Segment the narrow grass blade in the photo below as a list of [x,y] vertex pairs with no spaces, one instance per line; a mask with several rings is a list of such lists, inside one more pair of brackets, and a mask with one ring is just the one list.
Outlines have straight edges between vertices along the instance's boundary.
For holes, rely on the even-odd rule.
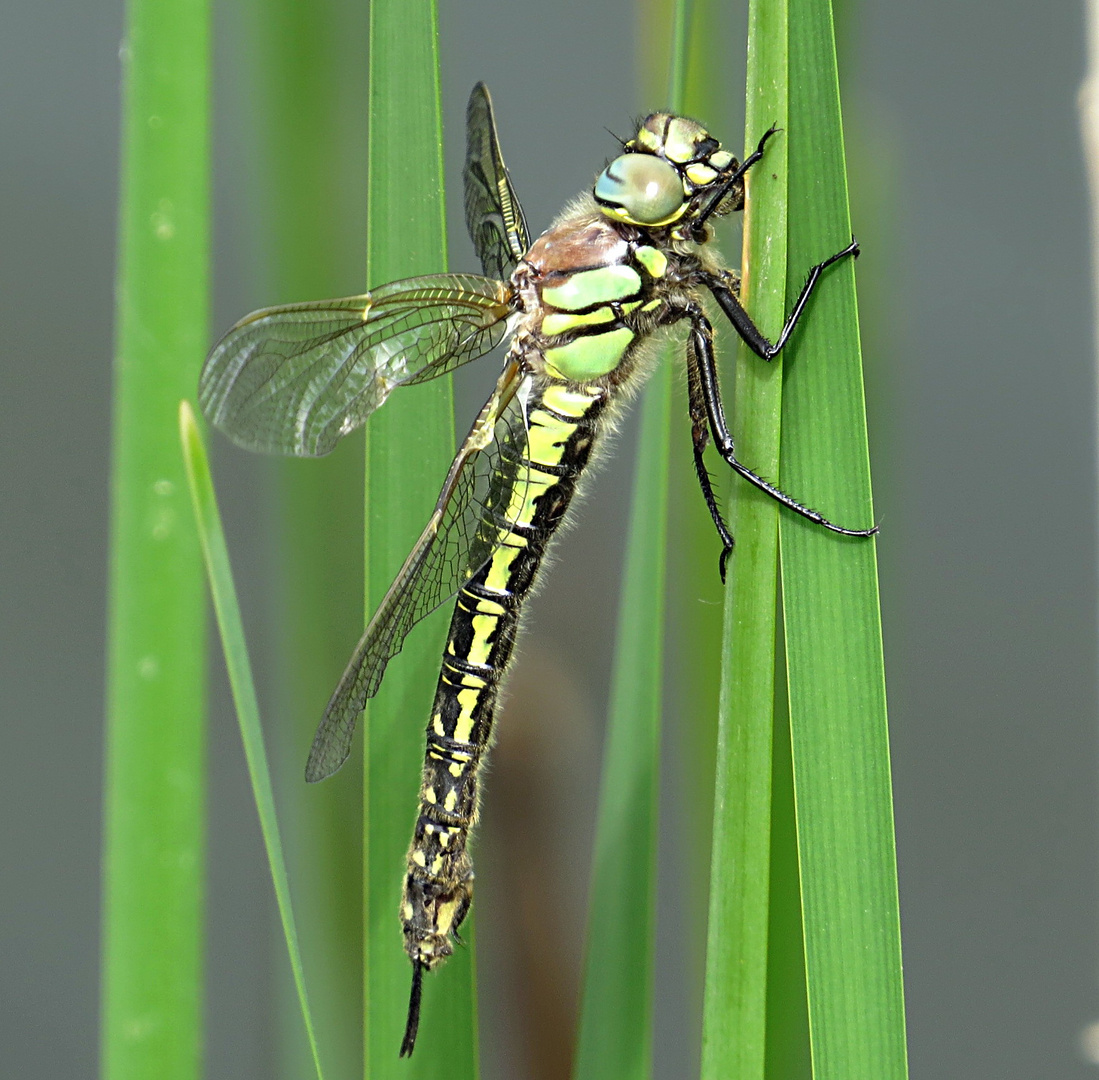
[[[365,1045],[367,1075],[375,1080],[393,1075],[458,1080],[477,1075],[472,924],[468,919],[461,930],[470,944],[425,978],[420,1030],[415,1052],[409,1062],[398,1062],[412,975],[401,937],[398,914],[405,859],[414,818],[424,751],[424,732],[437,679],[447,612],[439,611],[414,632],[389,667],[384,685],[367,712],[364,827]],[[435,6],[431,0],[378,0],[371,7],[368,226],[368,285],[446,268],[441,134]],[[372,611],[427,520],[455,448],[449,380],[440,380],[396,394],[370,423],[367,435],[367,608]]]
[[[617,629],[616,649],[594,851],[580,1024],[574,1076],[579,1080],[615,1079],[644,1080],[651,1075],[656,904],[657,824],[662,707],[671,399],[671,348],[645,390]],[[682,107],[689,3],[679,0],[673,6],[667,97],[673,108]]]
[[651,1075],[656,889],[657,821],[663,652],[671,370],[666,358],[652,378],[645,392],[620,611],[590,892],[587,943],[575,1077],[580,1080],[614,1077],[618,1080],[642,1080]]
[[124,105],[113,444],[107,694],[101,1075],[107,1080],[182,1080],[199,1075],[202,1043],[202,912],[205,865],[205,614],[199,544],[187,512],[184,478],[174,434],[176,404],[194,385],[207,343],[209,82],[208,9],[203,0],[129,0],[123,49]]
[[[708,1080],[762,1080],[765,1064],[772,785],[772,734],[775,673],[778,507],[772,500],[740,480],[732,481],[730,522],[736,541],[726,592],[703,1029],[702,1076]],[[773,338],[782,326],[786,304],[786,197],[788,140],[784,131],[769,141],[764,159],[750,172],[745,220],[742,298],[758,325]],[[770,0],[750,5],[745,154],[771,125],[786,128],[788,60],[785,0]],[[764,476],[778,477],[782,360],[766,364],[742,346],[736,367],[734,434],[739,457]]]
[[187,476],[205,564],[248,767],[292,971],[317,1076],[321,1080],[322,1072],[306,990],[296,929],[257,701],[237,598],[210,473],[206,452],[191,408],[185,399],[179,406],[179,430]]
[[[903,998],[884,679],[874,540],[837,538],[790,514],[780,516],[781,563],[813,1067],[816,1080],[901,1080],[906,1074]],[[865,526],[872,520],[853,260],[848,260],[830,270],[793,343],[796,358],[788,357],[783,407],[782,452],[784,487],[846,526]],[[790,0],[790,70],[797,72],[790,98],[790,222],[788,290],[799,289],[807,268],[849,243],[850,229],[834,43],[829,7],[814,0]]]

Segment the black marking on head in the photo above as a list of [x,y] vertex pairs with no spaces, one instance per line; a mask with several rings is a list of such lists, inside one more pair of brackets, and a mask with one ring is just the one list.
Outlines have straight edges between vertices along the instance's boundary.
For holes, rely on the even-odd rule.
[[696,145],[696,154],[693,161],[707,161],[710,156],[721,149],[721,145],[719,141],[712,136],[708,136]]

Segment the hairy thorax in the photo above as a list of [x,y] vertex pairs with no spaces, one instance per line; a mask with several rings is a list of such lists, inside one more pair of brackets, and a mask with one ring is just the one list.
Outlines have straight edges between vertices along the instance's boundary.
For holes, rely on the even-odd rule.
[[521,308],[515,343],[532,372],[573,382],[618,388],[636,373],[643,343],[659,327],[678,320],[695,293],[694,276],[708,261],[696,244],[693,251],[677,251],[638,227],[610,220],[584,201],[573,207],[534,242],[512,277]]

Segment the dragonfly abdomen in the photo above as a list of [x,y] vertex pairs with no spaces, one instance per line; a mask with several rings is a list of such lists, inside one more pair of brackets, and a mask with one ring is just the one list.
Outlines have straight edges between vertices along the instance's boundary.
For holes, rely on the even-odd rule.
[[[409,854],[401,911],[407,951],[413,961],[430,969],[453,952],[452,940],[472,900],[473,868],[466,848],[470,829],[477,818],[479,770],[492,736],[495,705],[516,638],[522,605],[531,589],[548,544],[568,508],[595,441],[607,393],[599,387],[569,385],[558,380],[539,379],[528,403],[528,456],[519,461],[502,539],[485,565],[458,591],[428,730],[418,818]],[[503,528],[494,511],[488,509],[490,528]]]

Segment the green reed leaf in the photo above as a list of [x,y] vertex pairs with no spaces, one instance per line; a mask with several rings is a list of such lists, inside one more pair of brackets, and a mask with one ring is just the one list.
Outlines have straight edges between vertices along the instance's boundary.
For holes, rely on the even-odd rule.
[[[830,535],[791,514],[780,515],[780,544],[791,729],[804,921],[813,1076],[820,1080],[899,1080],[906,1076],[904,1013],[883,658],[874,541]],[[782,436],[783,484],[837,522],[854,528],[871,524],[872,514],[853,259],[830,269],[792,344],[795,358],[787,357]],[[787,286],[791,293],[800,287],[806,268],[845,246],[851,237],[834,41],[829,8],[811,0],[790,0],[790,70],[798,73],[790,92],[790,230]]]
[[[726,592],[704,1013],[702,1077],[760,1078],[764,1076],[770,882],[772,739],[774,690],[778,535],[778,504],[737,478],[732,481],[730,524],[736,540]],[[787,174],[788,142],[781,133],[768,142],[765,157],[749,173],[745,220],[742,299],[763,332],[774,339],[783,323],[786,308]],[[785,1],[750,5],[745,150],[748,154],[771,125],[786,125],[788,62]],[[739,458],[765,477],[778,477],[783,358],[766,364],[741,344],[736,370],[733,432]]]
[[175,411],[180,398],[193,390],[207,342],[209,77],[208,10],[203,0],[129,0],[122,53],[124,88],[113,441],[108,644],[101,1067],[104,1080],[188,1080],[201,1073],[203,904],[205,885],[205,605],[198,540],[192,525],[175,434]]
[[[365,1001],[364,1008],[366,1075],[374,1079],[390,1076],[461,1079],[477,1075],[473,927],[470,919],[462,927],[468,945],[425,978],[419,1037],[411,1060],[397,1062],[409,997],[411,967],[403,948],[398,913],[405,861],[417,800],[424,753],[424,731],[437,678],[448,613],[441,610],[418,627],[389,667],[384,685],[366,713],[366,786],[364,808]],[[368,220],[368,285],[446,269],[444,198],[435,3],[382,0],[371,7]],[[370,422],[367,433],[367,610],[371,614],[428,519],[455,450],[450,380],[442,378],[395,395]]]
[[200,540],[251,782],[296,990],[318,1080],[322,1078],[320,1058],[307,996],[300,951],[264,739],[239,606],[205,448],[191,407],[184,399],[179,406],[179,429],[191,498]]

